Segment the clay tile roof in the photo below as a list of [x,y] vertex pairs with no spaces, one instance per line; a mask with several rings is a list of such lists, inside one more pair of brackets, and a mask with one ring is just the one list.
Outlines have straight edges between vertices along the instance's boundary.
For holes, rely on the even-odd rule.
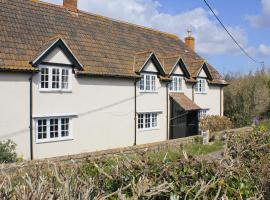
[[178,103],[180,107],[181,107],[185,110],[187,111],[196,110],[200,110],[201,108],[191,100],[185,95],[182,93],[171,93],[170,96],[174,101]]
[[165,57],[162,59],[162,63],[164,67],[164,69],[168,75],[170,72],[171,72],[176,63],[180,58],[180,56],[179,55],[175,55],[177,56]]
[[134,71],[137,72],[141,69],[147,60],[147,59],[154,53],[150,51],[148,51],[144,52],[136,53],[134,56]]
[[[5,69],[9,68],[22,70],[26,69],[32,70],[33,68],[29,63],[41,50],[45,49],[52,40],[56,38],[60,38],[65,41],[78,60],[84,67],[83,69],[85,74],[96,74],[135,77],[137,76],[134,69],[134,57],[138,56],[138,52],[154,52],[158,59],[162,62],[162,58],[176,55],[182,58],[185,63],[202,58],[184,44],[184,42],[174,35],[143,27],[80,11],[72,12],[64,7],[32,0],[0,0],[0,69]],[[140,66],[147,54],[139,57],[135,66]],[[197,65],[193,64],[188,67],[190,71],[196,71]],[[220,75],[212,66],[216,79],[219,79]],[[170,65],[173,61],[166,62],[166,71],[169,71]]]

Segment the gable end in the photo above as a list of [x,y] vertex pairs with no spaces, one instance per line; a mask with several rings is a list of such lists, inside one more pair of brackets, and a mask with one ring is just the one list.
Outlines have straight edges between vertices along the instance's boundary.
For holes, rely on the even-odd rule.
[[44,63],[44,61],[48,60],[48,56],[49,56],[58,49],[65,55],[69,62],[67,63],[48,63],[51,64],[60,64],[74,66],[74,67],[82,70],[83,68],[83,66],[78,60],[67,45],[61,38],[60,38],[55,41],[44,51],[39,55],[32,61],[29,63],[31,64],[35,67],[37,67],[39,65]]

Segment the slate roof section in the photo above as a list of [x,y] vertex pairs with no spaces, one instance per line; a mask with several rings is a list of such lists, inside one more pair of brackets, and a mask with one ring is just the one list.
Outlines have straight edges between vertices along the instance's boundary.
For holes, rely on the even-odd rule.
[[[84,74],[91,74],[111,76],[138,77],[133,65],[140,65],[134,62],[134,58],[138,52],[154,52],[158,59],[162,62],[162,58],[174,56],[182,58],[185,63],[190,63],[203,59],[184,44],[184,42],[174,35],[143,27],[84,12],[79,10],[76,12],[72,12],[61,6],[55,5],[34,0],[0,0],[0,69],[35,70],[29,62],[35,57],[40,50],[46,48],[48,42],[57,37],[63,39],[82,65],[83,65]],[[221,79],[219,73],[211,66],[211,72],[217,82]],[[189,71],[196,71],[197,65],[193,64],[188,67]],[[166,66],[165,72],[171,68]]]
[[170,96],[175,102],[179,104],[179,106],[183,108],[186,111],[198,110],[202,109],[185,95],[186,94],[180,93],[171,93]]

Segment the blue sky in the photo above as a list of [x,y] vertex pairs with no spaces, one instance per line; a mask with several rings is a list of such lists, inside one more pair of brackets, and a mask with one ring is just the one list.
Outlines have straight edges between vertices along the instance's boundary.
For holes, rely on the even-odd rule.
[[[186,35],[186,31],[188,27],[192,27],[193,33],[196,39],[196,51],[205,58],[218,69],[221,73],[234,72],[248,73],[251,70],[255,70],[260,66],[251,61],[245,56],[240,51],[227,35],[207,8],[202,0],[109,0],[78,0],[79,9],[90,12],[150,27],[164,31],[176,34],[183,40]],[[208,2],[214,9],[220,18],[243,47],[256,59],[265,61],[265,66],[270,68],[270,0],[208,0]],[[62,0],[43,0],[51,3],[62,4]]]

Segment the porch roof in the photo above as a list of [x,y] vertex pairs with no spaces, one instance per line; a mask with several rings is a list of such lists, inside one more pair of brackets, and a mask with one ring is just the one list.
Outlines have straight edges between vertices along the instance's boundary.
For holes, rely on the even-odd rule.
[[171,93],[170,96],[175,102],[179,104],[179,106],[183,108],[184,110],[189,111],[195,110],[199,110],[202,109],[185,95],[186,94],[180,93]]

